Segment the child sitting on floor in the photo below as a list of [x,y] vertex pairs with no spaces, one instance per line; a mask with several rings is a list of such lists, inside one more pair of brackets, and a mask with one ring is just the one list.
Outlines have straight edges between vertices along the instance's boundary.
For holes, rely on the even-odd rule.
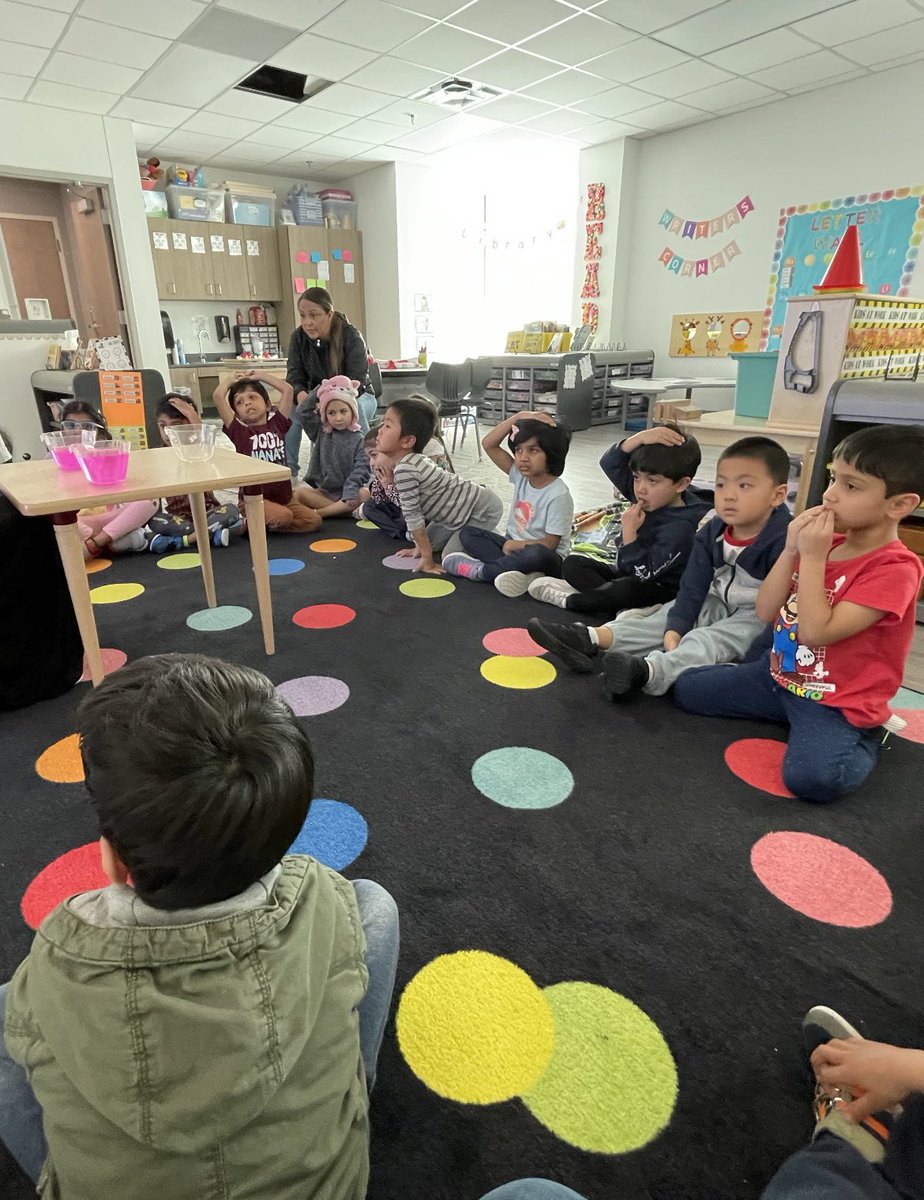
[[[213,400],[222,419],[225,432],[238,452],[281,466],[286,466],[284,437],[290,426],[293,395],[291,385],[265,372],[251,371],[237,374],[231,382],[218,386],[213,393]],[[265,524],[269,530],[296,533],[314,532],[321,526],[321,517],[316,511],[294,498],[291,480],[261,485]],[[281,394],[278,410],[272,408],[266,386],[273,388]],[[243,490],[239,500],[239,508],[244,509]]]
[[[163,499],[160,510],[153,515],[148,523],[148,549],[154,553],[162,553],[196,544],[197,539],[188,495],[180,495]],[[242,516],[235,504],[222,504],[210,490],[203,493],[211,544],[215,546],[228,546],[230,539],[230,532],[242,529]],[[201,416],[193,404],[184,396],[172,392],[166,394],[157,404],[157,424],[164,445],[170,444],[166,430],[168,426],[201,424]]]
[[[88,560],[106,554],[117,554],[144,551],[147,545],[144,528],[158,509],[157,500],[139,500],[109,505],[102,511],[81,510],[78,515],[78,529],[84,545],[84,557]],[[82,401],[72,399],[63,406],[58,424],[63,429],[96,428],[98,440],[111,440],[111,435],[102,414]]]
[[405,398],[397,400],[387,409],[377,435],[376,450],[395,459],[394,477],[404,517],[416,548],[398,551],[399,556],[420,557],[419,570],[432,574],[444,574],[443,568],[435,563],[434,552],[445,548],[453,551],[457,546],[447,544],[456,532],[466,524],[493,530],[503,513],[503,504],[498,496],[484,487],[443,470],[417,449],[426,447],[434,436],[437,418],[436,411],[430,402],[420,399]]
[[537,579],[528,586],[533,598],[579,613],[603,613],[610,617],[625,609],[658,605],[676,598],[681,576],[691,553],[696,529],[713,505],[690,485],[702,457],[696,439],[685,435],[676,424],[668,423],[635,433],[607,451],[599,465],[630,504],[621,517],[621,538],[616,562],[612,565],[582,554],[570,554],[562,565],[562,578]]
[[295,499],[318,512],[322,519],[350,514],[360,504],[359,491],[369,475],[369,462],[358,418],[358,383],[343,376],[336,376],[322,381],[317,390],[317,408],[321,428],[315,438],[305,483],[295,490]]
[[[448,573],[492,584],[503,596],[520,597],[535,580],[560,575],[562,559],[568,554],[574,507],[569,489],[561,478],[571,436],[546,413],[522,411],[498,424],[483,440],[483,446],[494,464],[503,471],[515,488],[505,535],[467,524],[458,533],[464,551],[443,556],[442,565]],[[504,439],[508,439],[512,456],[502,446]]]
[[790,524],[782,555],[759,589],[757,615],[773,627],[773,649],[742,667],[694,670],[679,683],[674,699],[681,708],[706,715],[753,718],[788,724],[790,732],[783,764],[783,781],[796,796],[819,804],[834,801],[857,788],[874,768],[890,717],[889,703],[900,685],[913,636],[922,575],[921,560],[898,539],[898,523],[918,507],[924,494],[924,426],[873,425],[851,434],[835,448],[823,505],[805,511]]
[[791,516],[785,504],[789,471],[789,457],[779,444],[765,437],[757,436],[740,439],[723,451],[717,466],[715,516],[695,536],[692,554],[684,571],[675,602],[643,617],[628,612],[600,627],[548,624],[535,618],[528,623],[529,633],[539,644],[558,655],[572,671],[591,673],[598,662],[603,672],[603,692],[613,700],[640,689],[655,696],[667,692],[681,674],[693,667],[732,661],[744,657],[766,626],[754,610],[758,588],[782,553]]

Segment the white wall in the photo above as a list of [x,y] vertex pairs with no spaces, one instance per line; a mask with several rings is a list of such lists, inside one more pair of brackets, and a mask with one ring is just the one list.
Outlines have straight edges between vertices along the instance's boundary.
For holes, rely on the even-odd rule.
[[371,353],[378,358],[394,358],[400,353],[398,227],[396,188],[396,164],[389,163],[344,180],[344,187],[351,191],[358,204],[358,227],[363,233],[363,264],[366,329],[362,331]]

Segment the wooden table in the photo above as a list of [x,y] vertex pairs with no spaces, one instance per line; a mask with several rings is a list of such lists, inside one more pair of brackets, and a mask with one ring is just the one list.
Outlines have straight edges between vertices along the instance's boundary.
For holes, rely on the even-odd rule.
[[668,391],[683,389],[685,393],[685,399],[691,399],[693,390],[698,387],[721,389],[735,388],[735,379],[727,377],[696,377],[630,378],[621,379],[609,379],[608,386],[613,390],[646,395],[656,398]]
[[179,495],[189,495],[208,607],[217,606],[204,497],[204,491],[237,486],[243,487],[247,522],[265,649],[268,656],[275,652],[263,498],[259,485],[290,480],[288,468],[218,448],[209,462],[182,463],[170,447],[131,452],[126,481],[111,488],[93,486],[81,472],[61,472],[51,460],[7,464],[0,471],[0,489],[24,516],[52,516],[57,542],[94,687],[102,681],[104,673],[84,557],[84,548],[77,525],[77,511],[82,508]]

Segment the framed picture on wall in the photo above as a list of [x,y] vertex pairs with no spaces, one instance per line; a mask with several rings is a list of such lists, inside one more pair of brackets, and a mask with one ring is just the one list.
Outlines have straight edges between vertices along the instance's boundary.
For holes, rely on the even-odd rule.
[[41,298],[25,298],[26,320],[52,320],[51,308],[48,299]]
[[415,294],[415,298],[414,302],[415,312],[426,313],[432,311],[432,297],[428,294]]
[[426,334],[432,332],[430,322],[431,318],[428,314],[424,313],[415,315],[415,332],[419,334],[422,333]]

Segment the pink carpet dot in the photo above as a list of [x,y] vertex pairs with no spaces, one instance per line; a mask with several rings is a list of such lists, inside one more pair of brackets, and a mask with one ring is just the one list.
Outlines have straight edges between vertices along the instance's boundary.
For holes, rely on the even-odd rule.
[[903,738],[920,744],[924,743],[924,709],[915,709],[897,708],[892,710],[900,717],[907,722],[906,728],[897,735]]
[[348,624],[356,618],[356,611],[344,605],[330,603],[307,606],[297,611],[293,617],[293,622],[299,627],[309,629],[330,629],[340,627]]
[[506,627],[489,632],[483,639],[483,645],[491,654],[513,657],[532,657],[544,654],[545,650],[535,642],[524,628],[512,627]]
[[816,835],[786,831],[768,833],[753,846],[751,854],[751,865],[760,882],[778,899],[791,908],[817,921],[852,928],[861,928],[881,923],[893,909],[891,891],[885,879],[870,863],[845,846]]
[[758,789],[780,797],[793,798],[793,794],[784,784],[782,776],[782,763],[787,744],[772,739],[748,738],[735,741],[727,747],[724,755],[726,764],[731,771],[745,782]]
[[21,909],[24,920],[33,929],[37,928],[52,909],[64,899],[80,892],[102,888],[110,882],[104,873],[101,864],[99,843],[95,841],[67,852],[52,861],[35,876],[23,895]]
[[[104,674],[107,675],[121,668],[127,662],[127,654],[121,650],[110,648],[101,648],[100,653],[102,659]],[[85,654],[83,674],[78,682],[87,682],[91,679],[87,659]]]

